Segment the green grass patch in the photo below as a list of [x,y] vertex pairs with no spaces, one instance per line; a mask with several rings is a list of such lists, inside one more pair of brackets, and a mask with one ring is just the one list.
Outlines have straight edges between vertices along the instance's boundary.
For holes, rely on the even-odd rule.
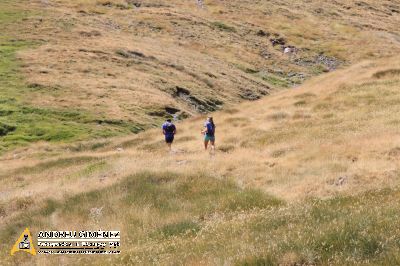
[[307,105],[307,101],[303,100],[299,100],[298,102],[297,100],[294,104],[294,106],[301,107]]
[[200,226],[197,222],[189,221],[180,221],[182,222],[173,223],[165,225],[159,230],[161,234],[165,237],[175,236],[191,234],[194,234],[200,230]]
[[82,140],[90,137],[95,138],[100,138],[114,136],[131,132],[138,132],[132,123],[106,123],[100,127],[97,119],[90,114],[80,110],[62,109],[29,106],[25,102],[29,96],[30,90],[19,75],[19,62],[15,59],[15,54],[18,50],[34,45],[24,42],[13,42],[13,44],[0,46],[0,51],[3,59],[0,64],[0,152],[29,143],[42,140],[53,142]]
[[[55,168],[64,168],[69,167],[75,165],[79,165],[96,161],[103,160],[100,158],[89,156],[76,156],[78,157],[63,158],[49,161],[40,163],[34,166],[24,167],[18,169],[12,172],[15,175],[31,174],[40,173],[47,170]],[[7,173],[5,173],[0,175],[0,177],[8,177]],[[99,164],[104,162],[100,161]]]
[[306,99],[307,98],[312,98],[316,97],[316,94],[309,92],[305,92],[307,93],[303,93],[295,96],[294,98]]
[[3,136],[4,136],[10,133],[11,132],[15,131],[16,127],[12,125],[5,124],[0,122],[0,137]]
[[17,52],[28,48],[32,48],[41,44],[17,38],[13,35],[18,31],[19,23],[26,23],[22,21],[28,19],[31,14],[14,6],[11,1],[8,1],[0,3],[0,27],[2,27],[2,34],[0,41],[0,154],[16,147],[38,141],[61,142],[69,142],[91,138],[103,138],[132,133],[136,133],[144,129],[141,126],[129,121],[118,121],[104,119],[100,119],[93,114],[80,110],[61,108],[39,107],[31,106],[29,102],[36,85],[34,84],[27,84],[20,73],[20,66],[21,62],[17,60],[16,55]]
[[111,141],[107,140],[100,140],[98,141],[90,142],[84,143],[86,142],[79,142],[75,144],[72,144],[68,146],[69,149],[75,152],[90,151],[96,151],[100,149],[104,148],[111,144]]
[[88,176],[96,172],[98,172],[106,169],[107,168],[107,164],[106,161],[100,161],[89,165],[85,168],[84,168],[80,174],[80,175],[84,176]]
[[284,78],[279,77],[271,74],[261,74],[261,78],[268,83],[277,88],[288,88],[292,85],[291,82]]
[[313,66],[311,69],[311,73],[314,75],[319,75],[323,73],[329,72],[329,68],[328,70],[327,67],[321,64],[320,64]]
[[229,153],[234,151],[235,150],[235,146],[231,144],[223,144],[218,146],[218,150],[225,153]]
[[223,31],[232,32],[236,32],[236,28],[232,26],[231,26],[219,21],[216,21],[211,23],[212,27],[216,28]]
[[271,256],[266,256],[264,257],[260,256],[258,257],[249,257],[242,260],[236,263],[237,266],[273,266],[278,265],[277,260]]

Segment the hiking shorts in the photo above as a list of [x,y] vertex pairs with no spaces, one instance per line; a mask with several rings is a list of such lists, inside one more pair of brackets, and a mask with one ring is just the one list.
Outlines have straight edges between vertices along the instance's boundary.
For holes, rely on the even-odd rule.
[[210,136],[206,134],[204,138],[205,141],[215,141],[215,136]]
[[172,135],[166,135],[165,138],[166,143],[173,143],[174,140],[174,136]]

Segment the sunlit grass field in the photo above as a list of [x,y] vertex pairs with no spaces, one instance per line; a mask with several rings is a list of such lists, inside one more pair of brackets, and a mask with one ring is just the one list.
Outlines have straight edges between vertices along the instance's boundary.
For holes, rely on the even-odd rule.
[[[180,119],[233,106],[240,102],[259,98],[279,90],[297,86],[310,77],[366,59],[397,54],[399,50],[397,43],[398,6],[387,1],[368,0],[361,4],[342,2],[322,4],[320,0],[300,1],[292,5],[284,1],[259,2],[255,5],[250,1],[206,1],[204,10],[198,7],[195,1],[157,1],[149,0],[136,2],[120,0],[44,1],[6,0],[1,3],[0,24],[2,28],[1,43],[0,87],[0,153],[37,141],[64,142],[133,134],[149,128],[158,127],[165,117],[175,115]],[[283,55],[283,48],[287,46],[296,46],[297,53],[291,56]],[[278,40],[282,45],[272,44]]]
[[[77,258],[73,256],[67,258],[68,263],[86,265],[127,265],[160,264],[164,265],[189,264],[219,265],[223,264],[242,265],[292,265],[296,264],[317,265],[397,265],[400,261],[398,253],[400,247],[399,216],[399,189],[387,189],[364,193],[354,196],[337,196],[327,200],[309,199],[300,203],[290,204],[267,195],[258,190],[240,188],[232,182],[202,175],[188,176],[165,172],[145,172],[125,178],[117,184],[107,188],[79,194],[62,201],[47,200],[42,207],[34,211],[29,211],[16,217],[15,222],[2,229],[1,234],[2,239],[11,239],[18,234],[21,228],[28,224],[33,228],[46,228],[47,230],[105,228],[117,228],[122,230],[122,256],[87,257],[83,256]],[[47,264],[60,263],[61,257],[41,256],[32,259],[22,255],[12,259],[3,253],[4,262],[21,264],[28,263]],[[102,210],[98,216],[90,214],[93,206],[98,206]],[[10,241],[6,241],[1,248],[7,248]]]
[[[63,1],[0,2],[0,25],[5,29],[0,41],[0,265],[396,265],[400,264],[399,198],[400,118],[400,62],[394,37],[396,17],[389,19],[388,10],[398,10],[396,5],[368,0],[362,6],[311,1],[305,10],[289,6],[287,1],[274,1],[269,14],[264,2],[257,7],[253,1],[205,1],[207,9],[201,10],[188,2],[142,1],[141,9],[124,1]],[[31,256],[22,252],[10,257],[11,246],[27,226],[34,236],[41,230],[122,230],[122,254],[114,256]],[[274,48],[271,61],[261,63],[257,48],[243,48],[256,40],[259,28],[279,31],[298,46],[314,44],[311,52],[330,51],[328,55],[347,60],[341,69],[310,78],[327,70],[319,65],[299,67]],[[181,99],[170,98],[169,86],[193,101],[205,101],[209,95],[224,101],[222,110],[211,112],[217,125],[215,154],[204,150],[200,131],[206,118]],[[176,121],[178,131],[171,152],[166,148],[160,128],[167,107],[176,107],[186,119]],[[238,87],[255,83],[274,87],[270,94],[253,102],[240,99]],[[188,20],[206,24],[201,31],[205,39],[177,44],[174,38],[193,31]],[[286,73],[295,70],[309,75],[303,85],[287,78]],[[322,14],[333,20],[341,15],[348,19],[346,23],[327,24],[316,19]],[[181,24],[179,35],[170,23],[170,16],[176,16],[189,24]],[[138,30],[127,27],[136,19],[149,23]],[[267,28],[263,16],[274,17]],[[375,31],[369,23],[373,23],[387,31]],[[282,69],[270,73],[271,64]],[[233,10],[240,10],[240,18],[234,17]],[[347,16],[349,12],[358,13],[359,17]],[[108,28],[98,34],[91,30]],[[156,42],[142,36],[154,36]],[[201,43],[208,39],[208,47]],[[354,31],[361,26],[365,31]],[[163,19],[154,15],[163,13]]]
[[[44,143],[16,150],[11,154],[3,156],[2,166],[3,198],[0,210],[3,218],[0,233],[2,239],[8,239],[2,245],[2,257],[6,263],[30,264],[33,260],[40,264],[64,263],[98,265],[116,264],[255,265],[395,265],[399,263],[398,198],[399,163],[398,88],[400,80],[398,74],[398,60],[394,58],[367,62],[311,80],[300,88],[275,94],[257,102],[243,104],[214,114],[217,125],[217,150],[215,156],[203,151],[200,133],[204,117],[196,117],[177,124],[178,134],[171,154],[167,151],[160,130],[149,130],[136,136],[98,140],[59,145]],[[113,257],[37,257],[33,259],[26,256],[10,257],[6,251],[23,228],[29,225],[31,231],[48,230],[120,229],[122,233],[122,255]]]

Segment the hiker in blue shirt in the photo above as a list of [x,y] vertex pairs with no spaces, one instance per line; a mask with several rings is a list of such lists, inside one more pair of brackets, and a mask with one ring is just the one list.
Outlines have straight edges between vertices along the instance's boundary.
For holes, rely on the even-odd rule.
[[208,117],[207,120],[204,125],[204,129],[202,130],[202,134],[204,134],[204,143],[205,151],[206,149],[207,151],[209,142],[211,143],[211,148],[213,152],[215,149],[215,131],[216,125],[215,125],[212,117]]
[[174,136],[176,133],[176,128],[174,124],[172,123],[171,119],[167,119],[165,123],[162,126],[163,133],[165,137],[165,140],[169,148],[169,150],[171,150],[171,146],[174,140]]

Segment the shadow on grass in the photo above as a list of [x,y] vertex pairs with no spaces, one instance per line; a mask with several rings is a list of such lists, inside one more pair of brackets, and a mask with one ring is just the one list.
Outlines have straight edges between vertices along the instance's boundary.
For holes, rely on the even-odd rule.
[[[0,236],[8,245],[26,225],[31,227],[33,232],[44,228],[53,229],[52,218],[55,213],[60,221],[73,221],[81,226],[78,230],[89,229],[96,223],[91,217],[91,209],[102,207],[101,220],[103,229],[113,229],[118,223],[126,238],[126,248],[136,250],[152,244],[151,250],[134,254],[144,262],[151,262],[151,258],[167,257],[176,262],[187,254],[191,254],[191,261],[201,261],[204,253],[219,261],[241,254],[234,262],[238,265],[310,265],[374,264],[393,265],[399,262],[400,236],[397,229],[400,225],[399,202],[399,190],[393,189],[365,193],[349,197],[340,196],[326,200],[307,200],[303,202],[289,205],[258,190],[240,188],[227,179],[221,180],[202,174],[188,176],[169,172],[143,172],[125,178],[119,183],[106,188],[79,194],[63,201],[48,200],[42,203],[40,208],[32,210],[28,209],[11,223],[0,230]],[[96,264],[96,259],[92,261],[84,260],[89,264]],[[242,251],[252,249],[251,254]],[[131,256],[124,258],[130,260]]]

